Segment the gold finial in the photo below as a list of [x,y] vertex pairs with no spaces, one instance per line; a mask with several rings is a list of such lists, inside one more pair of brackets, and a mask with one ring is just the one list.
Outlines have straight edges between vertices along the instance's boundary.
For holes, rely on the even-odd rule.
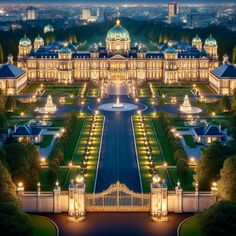
[[119,28],[120,24],[120,20],[118,18],[116,21],[116,26],[118,26]]

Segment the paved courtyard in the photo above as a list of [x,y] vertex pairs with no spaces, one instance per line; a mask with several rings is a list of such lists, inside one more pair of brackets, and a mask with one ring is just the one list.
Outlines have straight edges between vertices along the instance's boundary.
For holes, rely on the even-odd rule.
[[150,215],[147,213],[87,213],[85,222],[67,222],[67,214],[44,214],[44,216],[48,217],[54,221],[58,225],[60,233],[60,236],[113,236],[173,236],[177,235],[177,231],[178,225],[185,219],[192,215],[190,214],[169,214],[169,222],[154,222],[150,220]]

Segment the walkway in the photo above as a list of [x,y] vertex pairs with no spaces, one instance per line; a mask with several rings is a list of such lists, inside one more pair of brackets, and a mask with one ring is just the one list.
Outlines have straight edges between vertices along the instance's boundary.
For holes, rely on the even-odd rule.
[[[95,192],[101,192],[107,188],[118,180],[122,183],[124,183],[132,190],[136,192],[141,192],[141,188],[140,184],[139,173],[135,150],[133,133],[132,128],[131,121],[131,117],[136,111],[119,112],[115,112],[103,111],[102,113],[106,118],[104,129],[103,140],[101,151],[100,162],[98,169],[97,184],[96,182]],[[126,96],[122,96],[120,100],[123,102],[133,102],[128,98]],[[109,97],[109,99],[105,100],[104,103],[108,102],[115,101],[115,97]]]
[[58,225],[61,236],[76,236],[80,235],[87,236],[123,236],[121,235],[130,236],[177,236],[177,226],[185,219],[192,215],[190,214],[169,214],[169,222],[164,222],[160,223],[151,221],[149,213],[88,213],[86,216],[86,221],[82,222],[67,222],[68,214],[43,214],[51,219]]

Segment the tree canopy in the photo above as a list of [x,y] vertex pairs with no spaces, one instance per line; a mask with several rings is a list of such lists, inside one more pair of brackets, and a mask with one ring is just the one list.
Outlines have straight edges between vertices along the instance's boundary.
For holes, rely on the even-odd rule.
[[218,187],[218,192],[221,199],[226,200],[231,200],[236,202],[236,159],[236,153],[235,155],[225,160],[224,163],[223,167],[220,172],[221,179],[219,180],[217,185]]
[[6,161],[9,167],[10,172],[12,176],[13,181],[16,183],[23,181],[26,188],[27,189],[32,190],[36,189],[37,184],[38,182],[39,176],[38,174],[40,169],[39,162],[39,154],[37,148],[32,144],[11,143],[11,144],[6,145],[5,149],[6,155]]
[[15,204],[8,202],[0,202],[0,229],[0,235],[15,235],[22,236],[29,235],[27,236],[33,235],[34,227],[31,218],[26,214],[19,209]]
[[200,217],[199,221],[200,227],[205,235],[212,236],[219,235],[223,236],[236,235],[236,204],[235,202],[227,201],[219,201],[219,202],[200,213]]

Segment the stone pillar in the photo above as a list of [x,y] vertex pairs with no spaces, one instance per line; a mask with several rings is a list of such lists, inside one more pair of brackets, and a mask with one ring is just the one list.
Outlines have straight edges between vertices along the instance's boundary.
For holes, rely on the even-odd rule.
[[58,181],[57,181],[54,188],[53,193],[54,193],[53,196],[53,212],[56,213],[61,213],[61,189],[59,185]]
[[153,177],[153,181],[151,184],[151,208],[150,213],[153,221],[167,221],[168,219],[168,206],[167,204],[168,200],[168,196],[167,187],[165,183],[165,180],[161,181],[159,177],[157,175]]
[[39,182],[37,185],[37,212],[40,212],[41,210],[41,186]]
[[74,180],[72,180],[70,181],[69,192],[69,208],[68,215],[69,213],[68,221],[72,221],[76,222],[79,221],[83,221],[85,218],[85,187],[84,180],[83,176],[79,175],[76,178],[76,184],[74,184]]
[[17,193],[19,200],[21,209],[24,210],[23,198],[24,192],[24,187],[22,182],[21,182],[19,183],[18,184],[17,189]]
[[176,198],[175,201],[175,213],[182,213],[183,211],[183,201],[182,190],[179,180],[175,189]]
[[216,203],[217,201],[217,197],[218,191],[217,184],[215,181],[212,185],[211,189],[212,195],[212,205]]
[[72,180],[74,179],[70,180],[69,190],[68,203],[68,214],[69,216],[73,216],[74,212],[74,189],[75,185],[74,184],[74,180]]
[[195,212],[199,212],[199,187],[197,181],[195,184]]

